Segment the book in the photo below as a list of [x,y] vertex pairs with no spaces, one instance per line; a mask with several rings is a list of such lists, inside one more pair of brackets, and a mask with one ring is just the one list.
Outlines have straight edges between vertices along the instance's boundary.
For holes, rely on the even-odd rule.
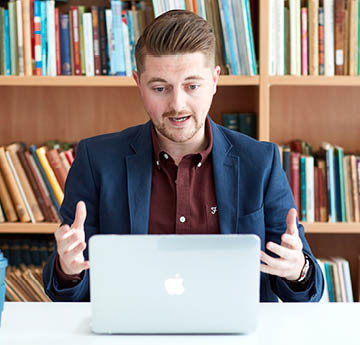
[[34,29],[35,51],[35,75],[40,76],[42,73],[42,68],[41,47],[41,15],[40,0],[35,0],[34,3]]
[[59,154],[58,150],[54,148],[46,151],[46,156],[59,184],[62,190],[63,191],[64,191],[66,178],[67,176],[67,172],[63,164]]
[[14,0],[8,1],[9,21],[10,44],[11,50],[10,49],[11,68],[11,75],[15,75],[15,76],[19,74],[18,57],[18,49],[17,40],[18,42],[17,33],[17,28],[16,21],[17,23],[16,10],[16,4]]
[[45,172],[47,178],[54,193],[57,201],[60,206],[62,202],[64,197],[64,196],[63,192],[59,184],[46,156],[46,147],[42,146],[36,149],[36,153],[42,167]]
[[301,10],[301,67],[302,75],[308,75],[308,11],[307,7],[302,7]]
[[0,147],[0,169],[10,195],[16,210],[18,216],[21,222],[30,222],[30,217],[26,207],[17,183],[14,176],[9,164],[4,147]]
[[74,74],[77,75],[81,75],[82,73],[81,63],[80,48],[80,34],[79,15],[79,11],[78,6],[72,6],[70,12],[69,16],[70,15],[72,16],[73,28],[73,38],[72,45],[73,43],[74,61]]
[[306,190],[306,216],[307,222],[314,222],[315,220],[315,203],[314,182],[314,157],[312,156],[305,156],[305,168]]
[[35,222],[43,222],[44,218],[43,214],[40,208],[28,178],[27,177],[23,166],[21,162],[17,153],[21,148],[21,144],[17,143],[6,146],[6,150],[10,156],[20,183],[25,195],[25,197],[29,205],[31,212],[28,214],[32,214]]
[[325,64],[324,59],[325,61],[324,44],[324,10],[321,6],[319,9],[319,75],[325,75]]
[[345,38],[345,0],[336,0],[335,5],[335,75],[344,75],[344,60]]
[[61,69],[61,74],[64,75],[72,75],[71,62],[70,36],[69,15],[67,14],[60,14],[60,35]]
[[309,0],[308,4],[309,22],[309,75],[319,75],[319,14],[318,16],[319,8],[319,0]]
[[92,6],[91,8],[92,20],[93,40],[93,49],[94,67],[94,71],[95,75],[101,75],[101,71],[100,50],[100,39],[99,30],[98,11],[98,7],[96,6]]
[[335,69],[334,60],[334,0],[328,0],[324,2],[324,59],[325,75],[330,76],[334,76]]
[[291,152],[290,159],[290,186],[293,194],[294,200],[298,214],[300,215],[301,213],[300,192],[300,153],[295,152]]
[[10,222],[14,222],[18,220],[18,217],[12,201],[9,193],[4,179],[0,168],[0,199],[5,216],[7,221]]
[[30,0],[22,0],[23,16],[23,35],[24,57],[24,73],[27,77],[32,75],[32,68],[31,45],[31,29],[30,18],[31,20],[30,13]]
[[23,20],[23,10],[22,1],[20,0],[16,0],[16,12],[17,34],[18,56],[19,77],[20,76],[24,76],[25,74],[25,70],[24,51],[24,41]]
[[52,76],[57,76],[56,65],[56,41],[55,18],[55,0],[46,0],[46,24],[47,46],[47,56],[48,66],[47,75]]
[[320,221],[323,222],[327,222],[328,220],[328,212],[327,197],[326,168],[326,164],[324,159],[317,159],[318,173],[318,177],[319,183],[318,181],[319,189],[319,205]]
[[324,262],[325,272],[325,278],[327,282],[328,293],[329,297],[329,302],[335,302],[335,300],[333,288],[333,283],[331,271],[330,265],[332,264],[328,261],[326,261]]

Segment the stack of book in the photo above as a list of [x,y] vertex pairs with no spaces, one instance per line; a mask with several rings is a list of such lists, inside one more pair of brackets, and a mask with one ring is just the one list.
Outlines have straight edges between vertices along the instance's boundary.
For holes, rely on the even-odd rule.
[[0,222],[14,222],[18,221],[23,222],[59,222],[59,209],[64,196],[65,181],[69,170],[74,158],[74,147],[68,144],[61,146],[52,142],[48,142],[48,146],[43,145],[39,147],[32,145],[27,149],[25,145],[21,143],[16,143],[6,146],[0,146]]
[[55,0],[10,0],[5,8],[0,8],[0,39],[3,43],[0,48],[0,74],[9,75],[31,76],[82,75],[90,76],[99,75],[131,75],[135,67],[134,50],[136,41],[146,25],[146,13],[149,13],[146,2],[111,0],[109,9],[99,6],[72,6],[67,13],[60,13],[60,9],[55,6]]
[[301,221],[314,222],[314,221],[327,222],[360,222],[360,154],[352,153],[344,154],[343,148],[324,142],[318,152],[313,153],[311,145],[300,140],[295,140],[289,144],[280,147],[283,168],[285,172],[292,190],[295,202],[298,212],[298,216]]
[[359,44],[360,40],[359,29],[359,0],[309,0],[305,1],[299,0],[270,0],[270,35],[270,57],[269,74],[274,75],[282,75],[286,74],[297,75],[324,75],[328,76],[341,75],[360,75],[360,67]]
[[0,240],[0,247],[9,263],[7,268],[5,280],[6,286],[6,301],[13,301],[32,302],[41,301],[46,302],[50,301],[44,291],[42,279],[42,273],[43,267],[48,257],[53,250],[53,241],[45,240],[15,239]]
[[343,258],[338,257],[334,257],[329,259],[317,259],[324,276],[325,284],[324,293],[321,302],[354,302],[353,294],[351,277],[350,272],[349,262]]
[[217,40],[217,59],[216,63],[221,66],[223,71],[228,70],[229,74],[236,75],[248,75],[253,76],[257,74],[257,65],[255,49],[254,33],[256,29],[253,27],[256,22],[256,1],[252,0],[184,0],[153,0],[153,4],[155,17],[171,9],[186,9],[194,12],[201,16],[212,24],[214,28]]

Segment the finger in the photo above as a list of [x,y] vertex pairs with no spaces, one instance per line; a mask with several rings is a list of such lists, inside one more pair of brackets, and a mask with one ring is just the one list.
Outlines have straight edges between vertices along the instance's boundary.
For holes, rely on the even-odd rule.
[[76,209],[75,218],[71,228],[77,228],[75,229],[83,228],[86,217],[86,206],[84,202],[83,201],[79,201],[77,204]]
[[75,260],[71,263],[74,270],[74,271],[78,272],[77,274],[81,273],[84,270],[86,270],[90,268],[90,263],[89,261],[79,262]]
[[297,214],[295,209],[293,208],[291,209],[290,209],[287,215],[286,221],[287,225],[287,228],[286,233],[292,234],[294,235],[298,234],[298,230],[296,222],[296,216]]
[[65,224],[56,229],[56,230],[54,234],[55,238],[57,241],[60,240],[65,237],[65,236],[70,229],[69,225]]
[[61,255],[70,251],[79,243],[83,241],[80,240],[82,240],[80,235],[78,231],[74,230],[70,230],[68,233],[72,235],[65,238],[64,238],[58,242],[58,253]]
[[288,248],[298,250],[302,250],[303,246],[302,242],[299,236],[290,235],[286,233],[284,233],[281,237],[281,245],[282,245]]
[[283,260],[279,258],[274,258],[262,251],[261,250],[260,257],[262,262],[274,269],[279,270],[283,267]]
[[75,245],[75,246],[68,250],[64,253],[64,259],[65,257],[67,261],[70,262],[75,259],[78,255],[82,254],[86,247],[86,243],[84,242],[79,242],[79,243]]
[[266,246],[267,249],[273,253],[277,255],[281,258],[290,260],[291,259],[294,257],[293,252],[293,250],[277,244],[273,242],[268,242]]

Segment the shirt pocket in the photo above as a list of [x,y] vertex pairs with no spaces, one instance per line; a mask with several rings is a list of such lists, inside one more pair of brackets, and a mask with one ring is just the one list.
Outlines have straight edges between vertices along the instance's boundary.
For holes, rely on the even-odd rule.
[[262,207],[255,211],[245,215],[239,217],[238,220],[237,233],[242,234],[255,234],[259,236],[261,240],[262,244],[263,243],[265,236],[265,229],[264,212],[264,208],[262,204]]

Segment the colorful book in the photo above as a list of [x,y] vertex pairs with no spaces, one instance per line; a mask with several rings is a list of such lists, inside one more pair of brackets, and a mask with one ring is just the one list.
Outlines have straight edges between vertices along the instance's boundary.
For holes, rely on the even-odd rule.
[[70,36],[69,15],[67,14],[60,14],[60,40],[61,62],[61,74],[64,75],[72,75],[71,62]]

